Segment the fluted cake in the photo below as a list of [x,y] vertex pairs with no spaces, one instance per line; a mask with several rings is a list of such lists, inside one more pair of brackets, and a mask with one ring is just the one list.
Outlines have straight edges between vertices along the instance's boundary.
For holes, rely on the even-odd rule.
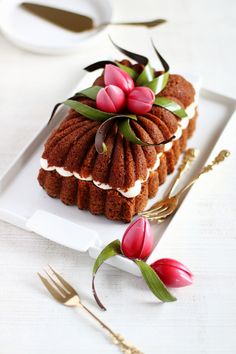
[[[160,185],[164,183],[167,175],[173,172],[180,155],[186,146],[187,140],[194,132],[197,118],[197,105],[194,87],[180,75],[169,75],[168,81],[163,90],[158,93],[155,97],[165,97],[176,103],[185,110],[186,114],[185,118],[180,118],[168,109],[154,104],[148,113],[137,115],[137,120],[131,120],[130,125],[137,138],[150,144],[159,144],[164,141],[169,141],[161,145],[152,145],[148,146],[135,144],[128,140],[120,131],[117,124],[113,124],[109,129],[104,141],[107,149],[105,153],[98,153],[95,146],[95,136],[102,123],[98,121],[87,118],[73,109],[70,109],[66,117],[52,133],[46,143],[41,159],[41,168],[37,179],[49,196],[60,199],[65,205],[75,205],[80,209],[88,210],[95,215],[103,214],[109,219],[130,222],[133,216],[144,209],[148,200],[156,195]],[[79,96],[75,100],[93,108],[97,108],[95,101],[87,97]],[[121,64],[141,73],[143,69],[143,64],[132,64],[127,60],[122,60]],[[102,74],[92,85],[104,87],[104,75]],[[154,77],[160,76],[163,72],[155,71]]]

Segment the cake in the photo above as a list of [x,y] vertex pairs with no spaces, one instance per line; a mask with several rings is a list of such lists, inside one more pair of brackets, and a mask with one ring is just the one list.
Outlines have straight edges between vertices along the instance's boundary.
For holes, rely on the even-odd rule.
[[[153,198],[156,194],[160,185],[164,183],[167,175],[173,172],[180,155],[186,147],[187,140],[194,133],[197,116],[197,106],[195,90],[191,83],[181,76],[168,73],[168,79],[159,90],[155,97],[161,97],[174,104],[186,114],[181,118],[177,115],[177,111],[170,110],[168,104],[166,107],[154,104],[149,111],[143,114],[138,114],[129,121],[133,134],[146,144],[136,144],[129,140],[119,128],[117,121],[108,126],[104,139],[106,151],[98,152],[95,143],[96,137],[99,129],[104,122],[87,118],[76,110],[71,108],[64,119],[47,140],[41,159],[41,166],[38,177],[39,184],[43,187],[49,196],[60,199],[65,205],[75,205],[80,209],[87,210],[96,215],[104,215],[109,219],[130,222],[135,215],[144,209],[149,198]],[[146,67],[143,63],[133,63],[125,58],[124,60],[116,63],[121,70],[128,68],[140,75]],[[75,102],[97,109],[97,101],[83,94],[73,96]],[[93,84],[95,88],[105,87],[104,72],[97,78]],[[165,71],[153,71],[152,79],[161,77]],[[124,116],[131,113],[125,108]],[[127,69],[127,73],[131,72]]]

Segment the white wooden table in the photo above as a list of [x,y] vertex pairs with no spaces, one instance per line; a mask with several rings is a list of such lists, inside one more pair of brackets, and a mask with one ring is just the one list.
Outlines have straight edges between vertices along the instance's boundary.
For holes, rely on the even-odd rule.
[[[118,353],[118,351],[97,328],[95,324],[82,315],[61,306],[48,296],[36,277],[36,272],[48,263],[53,264],[75,285],[88,305],[107,322],[147,354],[218,353],[236,353],[235,331],[236,327],[236,234],[235,209],[236,147],[231,136],[232,157],[227,165],[215,172],[214,181],[200,198],[196,198],[187,222],[176,229],[176,237],[182,237],[180,246],[189,258],[189,265],[195,273],[195,282],[193,286],[175,291],[179,301],[171,304],[159,304],[147,290],[143,280],[105,265],[97,278],[97,287],[109,311],[101,313],[95,305],[91,293],[91,273],[93,262],[87,255],[63,247],[33,234],[23,231],[0,221],[0,354],[34,354]],[[236,96],[236,46],[236,4],[234,0],[183,1],[135,0],[113,1],[116,20],[125,20],[151,18],[155,16],[167,18],[170,23],[152,31],[162,53],[168,58],[173,71],[194,71],[202,74],[205,86],[230,96]],[[0,34],[0,172],[4,170],[24,145],[47,119],[53,102],[60,101],[76,84],[79,78],[79,70],[89,57],[101,49],[103,42],[89,46],[80,54],[64,57],[40,56],[22,51],[11,45]],[[186,237],[191,231],[196,235],[193,242]],[[121,30],[121,36],[125,37],[125,32]]]

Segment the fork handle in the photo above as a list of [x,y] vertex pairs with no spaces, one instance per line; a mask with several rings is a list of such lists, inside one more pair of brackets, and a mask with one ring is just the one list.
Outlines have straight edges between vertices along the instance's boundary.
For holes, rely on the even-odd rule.
[[144,26],[148,28],[151,28],[157,26],[166,22],[168,21],[164,19],[154,19],[156,20],[147,21],[129,22],[106,22],[99,24],[99,25],[95,27],[98,28],[109,25],[114,25],[118,26],[122,25],[139,26]]
[[193,162],[196,157],[198,153],[198,150],[193,148],[190,148],[185,151],[182,162],[179,167],[178,170],[176,177],[173,182],[168,192],[167,193],[166,197],[170,197],[172,193],[176,187],[180,180],[182,176],[188,168],[191,163]]
[[176,197],[178,197],[181,195],[188,189],[198,180],[200,176],[211,171],[213,168],[215,166],[224,161],[230,154],[231,153],[227,150],[222,150],[215,158],[211,163],[203,167],[203,168],[199,174],[190,182],[184,187],[176,194]]
[[120,334],[116,333],[107,325],[99,318],[88,308],[82,303],[80,301],[80,306],[94,319],[101,325],[101,327],[105,329],[111,336],[113,343],[119,346],[120,350],[125,353],[136,354],[143,354],[141,351],[134,346],[126,342],[125,340]]

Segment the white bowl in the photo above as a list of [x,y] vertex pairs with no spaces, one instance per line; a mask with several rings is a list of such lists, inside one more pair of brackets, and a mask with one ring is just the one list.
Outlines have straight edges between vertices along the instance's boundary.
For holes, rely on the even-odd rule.
[[[30,13],[19,6],[24,0],[5,0],[0,3],[0,29],[7,38],[16,45],[30,51],[47,54],[69,54],[78,51],[82,44],[101,33],[106,28],[105,26],[95,30],[79,33],[75,33],[65,30],[42,19]],[[48,6],[52,6],[88,16],[94,20],[95,26],[105,22],[111,22],[112,18],[112,8],[109,0],[61,0],[58,3],[58,0],[30,0],[30,2]]]

